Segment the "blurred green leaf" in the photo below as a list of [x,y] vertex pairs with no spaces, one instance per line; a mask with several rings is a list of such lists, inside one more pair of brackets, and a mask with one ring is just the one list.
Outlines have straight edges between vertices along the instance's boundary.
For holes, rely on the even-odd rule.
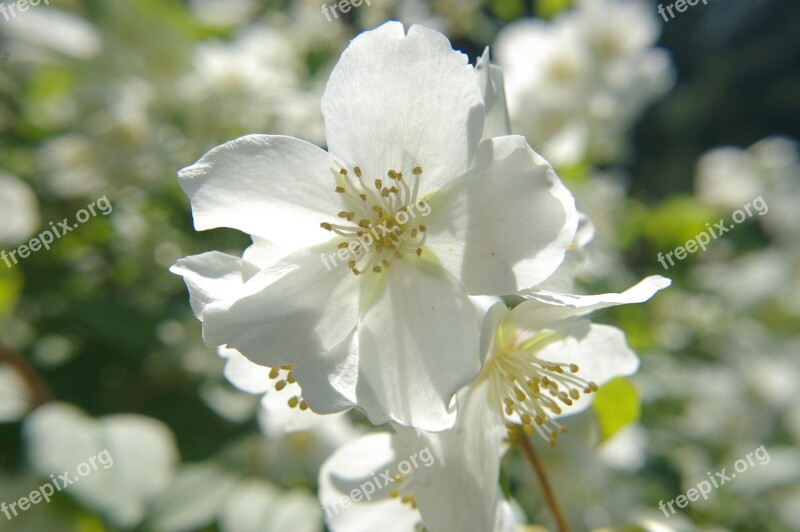
[[569,0],[538,0],[535,5],[534,11],[536,15],[541,18],[549,19],[554,17],[562,11],[570,7],[572,2]]
[[493,0],[489,6],[493,14],[505,21],[510,21],[523,15],[524,13],[524,3],[520,0]]
[[601,441],[607,441],[623,428],[639,419],[641,409],[637,390],[630,381],[624,378],[617,378],[602,386],[595,395],[593,406],[593,411],[598,421],[601,433]]
[[15,305],[22,288],[23,283],[22,276],[17,270],[5,269],[5,264],[0,264],[0,293],[0,317],[5,316]]

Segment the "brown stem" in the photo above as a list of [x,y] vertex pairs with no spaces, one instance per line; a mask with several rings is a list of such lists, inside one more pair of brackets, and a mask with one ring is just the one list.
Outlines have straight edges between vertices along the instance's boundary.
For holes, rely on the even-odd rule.
[[15,352],[4,346],[0,345],[0,361],[7,364],[21,376],[29,388],[33,405],[38,406],[53,400],[53,396],[49,389],[33,367],[29,364],[27,360]]
[[548,480],[543,466],[534,448],[525,434],[520,432],[518,438],[520,450],[532,467],[535,473],[545,498],[546,503],[556,523],[557,528],[559,532],[569,532],[570,528],[562,512],[553,490]]

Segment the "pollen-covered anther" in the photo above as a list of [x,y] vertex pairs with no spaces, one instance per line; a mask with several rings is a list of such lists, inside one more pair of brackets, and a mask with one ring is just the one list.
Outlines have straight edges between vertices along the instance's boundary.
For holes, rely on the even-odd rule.
[[554,419],[563,413],[563,406],[573,406],[582,394],[592,393],[600,389],[594,382],[585,380],[579,375],[580,369],[577,364],[548,361],[538,358],[536,351],[556,337],[550,332],[544,332],[522,344],[522,348],[511,348],[493,356],[494,385],[502,400],[501,409],[509,421],[517,425],[527,434],[537,433],[551,445],[555,445],[557,435],[567,431]]
[[414,177],[407,181],[403,180],[403,172],[395,168],[387,169],[385,178],[363,175],[360,167],[356,166],[349,170],[342,168],[335,168],[336,192],[342,196],[343,208],[336,216],[345,221],[341,223],[321,222],[321,227],[344,238],[335,244],[338,250],[349,250],[349,255],[344,261],[355,276],[368,272],[381,273],[395,261],[414,253],[421,257],[426,238],[427,228],[421,222],[421,218],[428,215],[430,208],[424,197],[418,195],[422,170],[421,166],[412,166],[409,173]]

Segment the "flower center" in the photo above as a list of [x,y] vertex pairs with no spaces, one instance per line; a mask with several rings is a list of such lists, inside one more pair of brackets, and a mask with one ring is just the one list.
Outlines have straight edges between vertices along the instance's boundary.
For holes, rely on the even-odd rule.
[[410,178],[406,178],[402,172],[390,169],[387,173],[387,181],[375,179],[369,187],[359,166],[354,166],[352,174],[345,168],[339,169],[335,191],[345,197],[350,209],[337,213],[343,220],[341,224],[320,223],[321,227],[342,237],[336,248],[346,251],[345,256],[351,257],[347,265],[355,276],[369,271],[380,273],[408,253],[422,254],[427,228],[419,219],[430,214],[430,206],[425,198],[417,199],[422,167],[416,166],[412,169]]
[[562,405],[571,406],[582,394],[589,394],[598,390],[598,386],[594,382],[585,380],[579,376],[580,369],[577,364],[545,361],[539,358],[536,353],[549,344],[562,339],[558,333],[543,330],[521,345],[512,345],[497,352],[491,359],[490,378],[494,392],[493,396],[503,403],[499,405],[507,418],[514,421],[506,424],[511,436],[517,425],[521,425],[524,432],[531,436],[535,431],[552,446],[556,443],[557,436],[562,432],[567,432],[567,428],[562,426],[553,418],[563,413]]

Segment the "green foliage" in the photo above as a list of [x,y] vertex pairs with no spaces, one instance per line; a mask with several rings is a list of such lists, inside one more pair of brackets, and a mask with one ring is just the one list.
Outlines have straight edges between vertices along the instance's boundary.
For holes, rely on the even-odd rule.
[[604,385],[596,392],[592,406],[600,431],[601,441],[607,441],[625,427],[639,420],[641,408],[637,390],[631,382],[624,378],[617,378]]
[[571,6],[572,2],[571,0],[536,0],[534,10],[537,17],[548,19],[554,18],[557,15]]

